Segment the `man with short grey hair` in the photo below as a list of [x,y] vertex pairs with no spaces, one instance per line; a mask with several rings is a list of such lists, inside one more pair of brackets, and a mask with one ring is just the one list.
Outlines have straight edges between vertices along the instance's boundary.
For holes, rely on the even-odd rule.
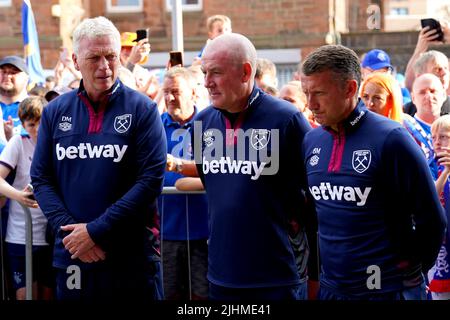
[[37,201],[42,209],[55,236],[53,265],[56,269],[56,293],[58,299],[83,300],[124,299],[153,300],[156,296],[155,280],[159,271],[149,229],[153,214],[156,209],[156,199],[161,192],[166,158],[166,140],[156,104],[147,97],[123,85],[118,78],[120,46],[120,34],[111,21],[103,17],[84,20],[74,31],[74,65],[82,74],[80,88],[64,94],[51,102],[43,112],[37,145],[31,169],[31,176]]

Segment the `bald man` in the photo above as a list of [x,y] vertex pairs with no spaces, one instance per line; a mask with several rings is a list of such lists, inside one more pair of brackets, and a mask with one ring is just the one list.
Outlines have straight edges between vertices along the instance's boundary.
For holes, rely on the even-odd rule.
[[437,166],[431,136],[431,124],[440,116],[442,104],[446,98],[445,90],[441,81],[438,77],[430,73],[425,73],[416,78],[413,84],[412,91],[412,100],[418,109],[413,118],[407,114],[404,114],[404,119],[403,123],[405,127],[410,133],[421,147],[426,156],[434,179],[437,179]]
[[[441,52],[435,50],[431,50],[422,54],[415,62],[413,66],[414,72],[416,78],[424,74],[429,73],[433,74],[438,77],[446,91],[449,87],[450,81],[449,64],[447,56]],[[448,97],[446,92],[443,92],[444,97],[440,111],[440,115],[449,114],[450,112],[450,97]],[[417,111],[417,107],[413,101],[405,104],[403,108],[405,113],[407,113],[413,116]]]
[[[233,33],[219,36],[210,42],[206,48],[202,60],[202,69],[205,75],[205,85],[211,97],[212,106],[202,111],[195,120],[194,135],[198,140],[194,141],[195,155],[198,171],[206,190],[210,216],[210,225],[208,279],[210,283],[210,298],[214,300],[269,300],[306,298],[306,266],[297,270],[297,257],[305,263],[309,250],[303,228],[288,230],[287,226],[295,219],[313,217],[304,204],[304,176],[300,148],[305,133],[311,128],[302,114],[290,103],[270,96],[255,86],[256,52],[254,45],[243,35]],[[290,243],[289,236],[296,238],[295,247]],[[305,226],[307,222],[303,221],[298,225]]]

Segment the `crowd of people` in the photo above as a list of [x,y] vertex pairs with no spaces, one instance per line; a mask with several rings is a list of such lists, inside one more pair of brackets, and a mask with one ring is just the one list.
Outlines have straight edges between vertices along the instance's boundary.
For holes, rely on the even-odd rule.
[[[7,299],[25,300],[25,220],[21,206],[31,207],[33,222],[33,295],[34,299],[87,300],[117,299],[160,300],[437,300],[450,299],[449,240],[447,222],[450,216],[450,147],[449,60],[445,54],[428,48],[438,44],[436,31],[425,27],[419,34],[417,46],[407,66],[403,83],[385,51],[376,48],[359,57],[350,49],[340,45],[322,45],[307,56],[290,82],[279,87],[274,62],[257,57],[255,45],[244,35],[232,31],[230,18],[217,14],[207,19],[208,39],[190,66],[168,64],[162,77],[144,67],[152,52],[148,38],[137,41],[136,32],[121,32],[105,17],[85,19],[73,31],[73,53],[62,48],[53,76],[47,77],[46,83],[31,87],[26,62],[16,55],[0,58],[0,203],[6,232],[2,240],[2,269],[6,271]],[[163,187],[176,187],[182,194],[162,194]],[[443,23],[444,41],[450,41],[450,29]]]

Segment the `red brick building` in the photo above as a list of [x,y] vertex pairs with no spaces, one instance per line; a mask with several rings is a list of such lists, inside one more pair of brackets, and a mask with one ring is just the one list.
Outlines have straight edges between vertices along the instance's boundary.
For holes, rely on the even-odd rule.
[[[383,25],[383,15],[374,18],[373,14],[368,11],[370,5],[383,9],[383,0],[349,0],[345,1],[329,0],[181,0],[183,4],[183,22],[185,61],[189,64],[192,58],[204,45],[206,38],[206,20],[209,15],[224,14],[231,18],[233,31],[245,34],[252,40],[258,50],[259,56],[271,59],[275,62],[282,78],[284,72],[288,78],[302,57],[318,46],[328,43],[340,42],[351,47],[356,43],[355,49],[361,51],[380,45],[375,39],[381,38]],[[152,51],[149,61],[149,67],[164,66],[168,51],[172,50],[172,15],[170,9],[171,0],[31,0],[38,29],[43,68],[52,69],[58,57],[58,49],[63,43],[67,45],[71,30],[82,18],[103,15],[112,20],[120,31],[133,31],[140,28],[150,28]],[[0,56],[13,53],[22,55],[21,14],[21,0],[0,0]],[[407,38],[397,34],[399,48],[403,45],[403,52],[412,52],[418,34],[414,33]],[[372,39],[370,45],[366,39]]]

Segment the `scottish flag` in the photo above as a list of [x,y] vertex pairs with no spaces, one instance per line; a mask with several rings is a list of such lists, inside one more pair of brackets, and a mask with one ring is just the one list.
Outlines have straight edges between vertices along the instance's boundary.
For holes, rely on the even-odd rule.
[[29,71],[30,81],[35,83],[39,83],[41,84],[45,82],[44,72],[41,64],[38,38],[36,26],[34,17],[31,5],[30,0],[24,0],[22,6],[22,28],[24,47],[24,57],[27,63]]

